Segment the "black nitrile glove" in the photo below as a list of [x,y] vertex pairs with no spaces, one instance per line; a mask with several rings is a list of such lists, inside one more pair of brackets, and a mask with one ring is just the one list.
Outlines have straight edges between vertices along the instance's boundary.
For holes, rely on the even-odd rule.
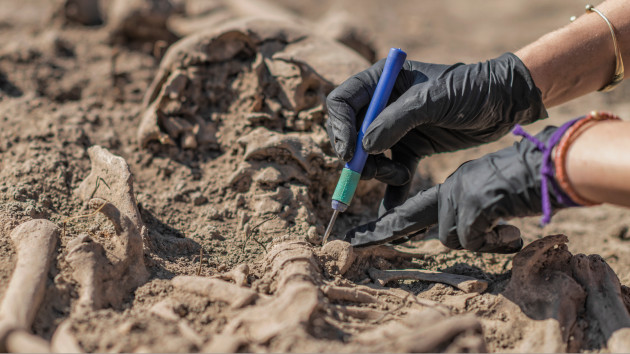
[[[409,199],[403,204],[388,211],[382,216],[374,221],[351,230],[343,238],[354,246],[366,246],[390,242],[408,235],[412,235],[437,224],[440,241],[448,247],[458,249],[463,248],[481,252],[510,253],[518,251],[522,246],[520,232],[516,227],[508,225],[493,226],[500,219],[536,215],[542,212],[541,175],[542,153],[533,142],[524,139],[513,146],[463,164],[441,184],[424,191]],[[563,197],[557,194],[562,193],[549,188],[550,205],[554,210],[568,206],[558,201]],[[547,142],[557,127],[548,127],[536,136],[541,142]]]
[[[389,104],[370,126],[363,140],[363,146],[369,154],[379,154],[390,148],[392,153],[392,161],[382,156],[368,159],[364,169],[363,178],[375,177],[388,184],[383,206],[387,209],[401,204],[407,197],[411,178],[420,158],[440,152],[447,152],[472,147],[498,139],[507,133],[517,124],[531,123],[547,115],[539,90],[534,84],[527,68],[514,54],[508,53],[483,63],[473,64],[438,65],[412,61],[406,61],[396,81]],[[381,60],[370,68],[350,78],[330,93],[327,99],[328,117],[327,128],[333,147],[340,158],[348,162],[354,154],[357,132],[381,74],[385,60]]]

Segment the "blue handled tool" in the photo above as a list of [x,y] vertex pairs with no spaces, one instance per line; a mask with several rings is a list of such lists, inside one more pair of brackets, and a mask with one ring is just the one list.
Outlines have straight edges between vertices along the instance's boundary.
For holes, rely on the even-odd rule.
[[397,48],[391,48],[387,58],[381,75],[365,116],[360,130],[358,134],[354,156],[344,167],[332,198],[332,207],[334,210],[331,220],[325,232],[323,243],[326,243],[337,217],[340,212],[344,212],[348,207],[352,199],[368,156],[367,152],[363,148],[362,141],[365,133],[372,122],[382,111],[385,107],[391,94],[394,84],[406,58],[406,53]]

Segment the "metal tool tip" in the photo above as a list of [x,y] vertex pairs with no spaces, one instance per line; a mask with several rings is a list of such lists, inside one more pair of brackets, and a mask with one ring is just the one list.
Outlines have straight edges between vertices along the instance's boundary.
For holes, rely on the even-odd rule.
[[322,244],[326,244],[328,239],[330,235],[335,222],[339,212],[338,210],[335,210],[332,216],[328,226],[325,232],[325,233]]

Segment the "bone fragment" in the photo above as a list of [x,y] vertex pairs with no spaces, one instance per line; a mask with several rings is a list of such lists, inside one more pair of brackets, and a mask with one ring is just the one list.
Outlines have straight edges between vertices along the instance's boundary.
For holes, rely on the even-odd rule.
[[[228,321],[220,337],[214,337],[205,349],[213,351],[236,347],[245,342],[250,345],[265,343],[275,337],[289,332],[306,334],[305,329],[311,318],[321,306],[320,292],[317,286],[321,281],[321,271],[314,255],[313,250],[309,243],[300,241],[278,243],[272,247],[267,254],[264,261],[267,265],[266,277],[273,280],[272,288],[273,292],[271,297],[260,298],[254,306],[245,307]],[[230,283],[224,282],[232,287],[243,290],[249,290]],[[216,278],[211,280],[221,282]],[[248,341],[241,341],[244,337]]]
[[630,328],[622,328],[613,332],[610,336],[607,341],[607,348],[610,353],[627,353],[630,347]]
[[70,319],[66,319],[59,325],[55,331],[51,340],[51,348],[53,352],[60,353],[82,353],[84,352],[81,348],[75,336],[71,332],[71,324]]
[[118,208],[120,212],[129,218],[138,229],[144,239],[146,237],[147,231],[143,224],[135,196],[133,184],[133,176],[126,161],[121,157],[113,154],[108,150],[100,146],[94,146],[88,148],[88,153],[91,163],[91,170],[89,174],[81,183],[76,191],[80,198],[86,202],[94,198],[99,198],[108,201]]
[[571,264],[572,255],[567,248],[568,237],[564,235],[553,235],[535,241],[526,246],[513,258],[512,276],[508,285],[502,295],[497,302],[497,308],[503,308],[499,311],[511,314],[515,321],[519,321],[523,323],[515,327],[517,331],[522,331],[522,340],[517,350],[528,352],[563,352],[570,351],[569,344],[578,345],[581,340],[580,334],[575,332],[578,314],[583,310],[586,294],[581,285],[574,279]]
[[371,62],[375,62],[375,52],[371,37],[366,28],[357,23],[350,12],[342,10],[340,6],[333,6],[329,12],[321,19],[317,23],[312,23],[304,19],[299,17],[282,7],[271,2],[260,0],[228,0],[224,3],[235,16],[245,18],[250,17],[263,18],[269,20],[297,23],[311,28],[319,35],[333,39],[353,49]]
[[377,320],[383,318],[387,313],[387,312],[374,309],[370,308],[354,306],[333,305],[332,308],[337,311],[347,316],[353,317],[358,319]]
[[571,260],[574,278],[583,286],[587,293],[586,302],[586,308],[589,318],[593,318],[599,323],[599,327],[604,335],[608,340],[608,349],[612,352],[627,352],[630,347],[630,316],[622,298],[621,287],[618,277],[606,262],[598,255],[587,256],[582,254],[577,254]]
[[173,286],[178,289],[207,297],[212,301],[219,301],[228,303],[234,308],[240,308],[248,305],[255,301],[258,297],[257,293],[250,289],[239,286],[220,279],[216,279],[197,276],[178,276],[172,279]]
[[450,285],[468,293],[475,292],[481,293],[487,288],[488,284],[486,281],[481,280],[471,277],[449,273],[425,271],[412,269],[406,270],[380,270],[373,268],[369,270],[369,276],[383,286],[391,281],[402,280],[416,280],[432,282],[438,282]]
[[402,258],[404,259],[419,258],[425,255],[406,251],[391,247],[382,245],[380,246],[375,246],[363,248],[358,248],[354,250],[358,257],[362,258],[373,257],[378,257],[388,259]]
[[249,266],[245,263],[244,263],[237,266],[228,272],[221,274],[216,276],[216,278],[224,280],[233,281],[237,285],[245,288],[248,284]]
[[27,332],[26,330],[19,329],[9,333],[5,340],[4,348],[3,352],[20,353],[45,353],[50,352],[50,347],[48,342],[41,338]]
[[11,324],[15,328],[29,330],[35,316],[43,299],[46,281],[54,249],[56,245],[59,232],[58,226],[47,220],[38,219],[29,221],[20,225],[13,230],[10,235],[17,253],[17,263],[0,308],[0,321]]
[[[229,115],[198,119],[200,107],[222,105],[223,97],[229,94],[236,101],[248,99],[237,107],[226,107],[227,113],[241,115],[259,114],[268,106],[272,120],[263,124],[271,128],[283,124],[292,131],[311,131],[323,124],[325,98],[330,90],[356,72],[370,65],[360,55],[343,45],[332,40],[311,35],[309,29],[294,23],[250,18],[238,20],[218,26],[205,26],[204,30],[192,34],[169,47],[162,60],[158,71],[143,101],[143,112],[137,138],[142,146],[156,140],[163,144],[185,145],[191,148],[213,148],[230,149],[239,136],[236,132],[242,129],[236,121],[230,121],[229,126],[216,124],[229,119]],[[237,71],[245,84],[235,92],[225,86],[232,86],[227,76],[227,72]],[[263,147],[267,151],[278,143],[281,149],[287,148],[286,143],[275,138],[272,145]],[[244,55],[251,57],[254,62],[245,65],[239,57]],[[279,115],[296,117],[283,122],[274,121]],[[311,160],[299,162],[307,171],[311,170]],[[294,157],[299,159],[299,151],[284,150],[282,154],[298,154]],[[260,150],[246,159],[261,157]],[[181,117],[191,125],[183,126]],[[286,138],[296,140],[295,135]],[[223,69],[227,65],[231,70]]]
[[94,198],[90,204],[92,208],[98,208],[113,223],[117,234],[113,241],[115,248],[112,252],[115,256],[111,261],[106,255],[105,248],[86,235],[80,236],[68,243],[69,252],[67,258],[73,269],[73,275],[81,285],[78,308],[82,310],[97,309],[108,306],[119,307],[122,303],[122,299],[126,293],[145,283],[148,278],[148,272],[144,264],[143,257],[142,241],[136,225],[113,204],[99,198]]
[[113,248],[106,251],[104,246],[96,242],[86,235],[80,235],[68,243],[68,254],[66,258],[73,269],[73,275],[80,285],[80,297],[76,307],[81,310],[92,310],[110,306],[117,308],[121,306],[124,295],[145,283],[149,275],[144,263],[143,238],[146,239],[147,230],[141,219],[133,189],[133,177],[125,160],[121,157],[112,154],[107,150],[99,146],[93,146],[87,150],[91,160],[91,172],[79,186],[77,193],[93,210],[98,210],[110,220],[115,227],[116,237],[110,238]]
[[346,273],[356,259],[356,255],[352,246],[347,242],[335,240],[325,244],[321,249],[321,255],[323,256],[325,264],[330,274],[338,274],[342,275]]
[[236,353],[243,344],[247,342],[246,338],[239,336],[219,334],[214,336],[213,336],[209,343],[205,345],[202,349],[202,353]]
[[170,0],[113,0],[108,14],[107,27],[109,34],[109,41],[115,44],[125,44],[131,42],[153,42],[161,40],[170,43],[174,42],[177,38],[170,30],[167,23],[170,16],[177,11]]
[[472,343],[476,346],[472,348],[452,348],[451,351],[460,352],[485,352],[485,345],[481,336],[481,324],[472,316],[458,316],[445,318],[443,314],[433,309],[426,309],[421,311],[415,310],[410,311],[401,321],[392,321],[386,324],[364,332],[356,336],[355,342],[362,347],[369,346],[372,351],[421,352],[433,352],[444,351],[452,343],[460,336],[469,333],[480,339]]
[[291,330],[301,330],[320,306],[320,301],[318,291],[312,284],[302,281],[296,281],[287,284],[277,296],[261,305],[249,307],[246,311],[240,313],[227,324],[223,333],[234,335],[244,331],[252,341],[259,343],[264,343],[281,333]]
[[153,305],[149,310],[149,312],[163,319],[171,321],[176,321],[180,320],[180,316],[176,313],[173,307],[173,302],[167,299],[159,302]]
[[334,300],[349,301],[363,303],[377,303],[378,299],[374,296],[366,292],[361,290],[356,287],[351,288],[349,287],[344,287],[327,285],[322,288],[323,292],[330,300]]

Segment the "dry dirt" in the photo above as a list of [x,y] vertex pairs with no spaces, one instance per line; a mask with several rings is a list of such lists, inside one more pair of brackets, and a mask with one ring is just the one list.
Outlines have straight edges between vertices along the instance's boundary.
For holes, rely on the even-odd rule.
[[[393,47],[403,47],[410,59],[444,63],[478,61],[515,50],[567,22],[569,17],[582,11],[581,1],[397,1],[384,6],[382,1],[126,0],[93,1],[1,0],[0,11],[0,351],[229,352],[317,352],[500,351],[516,352],[629,351],[630,261],[630,210],[606,206],[561,211],[545,229],[538,228],[538,217],[510,221],[521,229],[527,246],[518,255],[487,255],[446,249],[429,236],[400,245],[357,250],[338,240],[321,247],[321,237],[330,214],[329,201],[342,164],[333,156],[324,127],[326,93]],[[551,118],[528,127],[532,132],[599,108],[630,117],[630,106],[622,100],[630,94],[630,86],[624,85],[610,94],[594,94],[550,110]],[[497,142],[470,150],[428,158],[420,164],[415,190],[440,182],[462,162],[511,144],[516,138],[507,137]],[[384,186],[364,181],[350,210],[337,223],[335,233],[374,217]]]

